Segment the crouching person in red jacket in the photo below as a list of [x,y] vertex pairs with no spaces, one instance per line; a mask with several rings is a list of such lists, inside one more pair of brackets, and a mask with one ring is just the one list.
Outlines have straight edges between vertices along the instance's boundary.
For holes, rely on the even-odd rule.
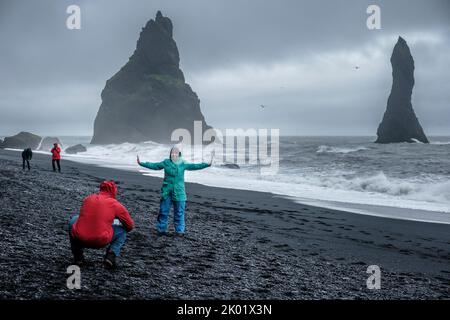
[[72,217],[69,222],[69,229],[71,248],[74,258],[74,264],[81,265],[84,263],[83,248],[102,248],[107,247],[104,263],[105,267],[112,268],[116,266],[115,258],[119,256],[120,250],[126,240],[127,232],[130,232],[134,227],[134,223],[127,209],[115,198],[118,192],[116,184],[112,181],[103,181],[100,186],[100,192],[90,195],[84,199],[79,215]]

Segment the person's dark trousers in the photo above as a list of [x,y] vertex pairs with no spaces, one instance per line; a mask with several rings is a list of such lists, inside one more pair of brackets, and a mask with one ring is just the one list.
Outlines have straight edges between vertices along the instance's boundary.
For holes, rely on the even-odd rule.
[[60,160],[58,159],[56,160],[52,160],[52,163],[53,171],[57,171],[56,170],[55,162],[57,164],[58,172],[61,172]]
[[75,214],[69,221],[69,235],[71,247],[71,250],[75,260],[78,260],[83,258],[83,247],[81,243],[76,239],[73,237],[71,233],[73,224],[75,223],[79,216]]
[[127,235],[127,233],[123,227],[118,225],[113,225],[113,232],[114,230],[113,236],[111,242],[107,248],[106,252],[110,251],[114,252],[115,256],[119,256],[121,248],[125,243]]
[[26,163],[29,171],[30,169],[30,164],[29,160],[23,159],[23,170],[25,170],[25,165]]
[[[107,252],[112,251],[117,256],[119,256],[121,248],[125,244],[127,233],[125,229],[121,226],[117,225],[112,225],[114,231],[112,239],[110,243],[107,247]],[[82,243],[72,236],[71,232],[73,224],[76,222],[79,216],[75,214],[69,221],[69,234],[71,246],[72,253],[75,259],[80,259],[83,255],[83,248],[85,247]]]
[[158,233],[167,233],[169,215],[171,207],[173,206],[174,212],[174,226],[176,234],[184,234],[185,230],[185,215],[186,201],[176,201],[172,200],[172,194],[169,194],[166,199],[160,199],[160,210],[158,215],[157,220],[156,228]]

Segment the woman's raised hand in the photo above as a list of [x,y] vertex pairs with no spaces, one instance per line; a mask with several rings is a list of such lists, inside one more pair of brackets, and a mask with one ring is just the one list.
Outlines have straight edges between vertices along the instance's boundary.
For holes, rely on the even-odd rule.
[[214,158],[215,154],[215,150],[214,149],[211,153],[211,159],[209,163],[210,167],[212,165]]

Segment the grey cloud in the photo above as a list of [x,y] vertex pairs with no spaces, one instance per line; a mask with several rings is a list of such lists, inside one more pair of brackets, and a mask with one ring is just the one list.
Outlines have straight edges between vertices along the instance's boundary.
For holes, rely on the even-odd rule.
[[[174,36],[180,50],[182,67],[188,81],[222,69],[240,72],[241,66],[257,65],[263,68],[274,63],[287,63],[291,60],[306,61],[312,56],[347,50],[355,50],[383,35],[400,35],[421,32],[428,34],[443,35],[444,41],[434,47],[428,43],[419,43],[411,48],[416,62],[417,85],[415,90],[413,104],[425,128],[432,132],[450,132],[450,126],[444,124],[450,120],[449,66],[450,46],[450,2],[445,0],[425,1],[370,1],[366,0],[310,1],[285,0],[281,1],[167,0],[149,1],[145,0],[123,1],[100,0],[94,1],[51,1],[0,0],[0,38],[2,45],[0,56],[0,134],[11,134],[24,129],[51,134],[91,133],[92,124],[99,105],[100,93],[105,83],[131,56],[142,27],[159,9],[174,21]],[[305,92],[286,89],[280,93],[280,84],[274,83],[272,90],[261,89],[247,92],[245,86],[225,97],[221,93],[219,88],[211,92],[205,89],[201,80],[195,81],[205,115],[211,124],[218,127],[244,127],[277,126],[287,133],[319,133],[330,134],[347,130],[351,134],[366,134],[374,131],[384,110],[390,86],[389,51],[385,51],[385,64],[379,65],[387,74],[376,73],[373,78],[365,77],[362,85],[349,76],[344,89],[339,81],[326,87],[318,85]],[[370,31],[365,26],[367,5],[378,2],[382,10],[382,30]],[[70,31],[65,28],[66,9],[69,4],[79,4],[82,11],[82,30]],[[259,103],[271,104],[281,109],[276,114],[255,112]],[[332,122],[322,117],[325,110]],[[65,124],[56,127],[55,122]]]

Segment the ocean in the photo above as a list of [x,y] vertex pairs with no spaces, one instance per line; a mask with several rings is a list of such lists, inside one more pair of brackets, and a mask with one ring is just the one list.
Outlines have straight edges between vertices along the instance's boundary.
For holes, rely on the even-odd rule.
[[[260,164],[240,164],[240,169],[232,169],[221,167],[223,161],[218,156],[213,167],[202,171],[186,172],[186,181],[199,183],[212,186],[270,192],[281,197],[287,197],[301,203],[371,215],[411,220],[444,223],[450,223],[450,137],[430,137],[431,144],[413,143],[402,143],[381,145],[373,143],[376,137],[280,137],[279,152],[279,169],[277,175],[260,175]],[[134,144],[128,143],[100,146],[89,145],[90,137],[60,137],[64,148],[82,142],[87,148],[87,152],[75,155],[63,155],[67,159],[109,167],[136,171],[143,175],[163,177],[163,172],[151,171],[138,167],[136,163],[136,157],[138,153],[142,161],[160,161],[167,157],[171,146],[152,142]],[[183,149],[186,159],[200,162],[202,157],[187,150]],[[205,162],[209,160],[209,152],[204,157]]]

